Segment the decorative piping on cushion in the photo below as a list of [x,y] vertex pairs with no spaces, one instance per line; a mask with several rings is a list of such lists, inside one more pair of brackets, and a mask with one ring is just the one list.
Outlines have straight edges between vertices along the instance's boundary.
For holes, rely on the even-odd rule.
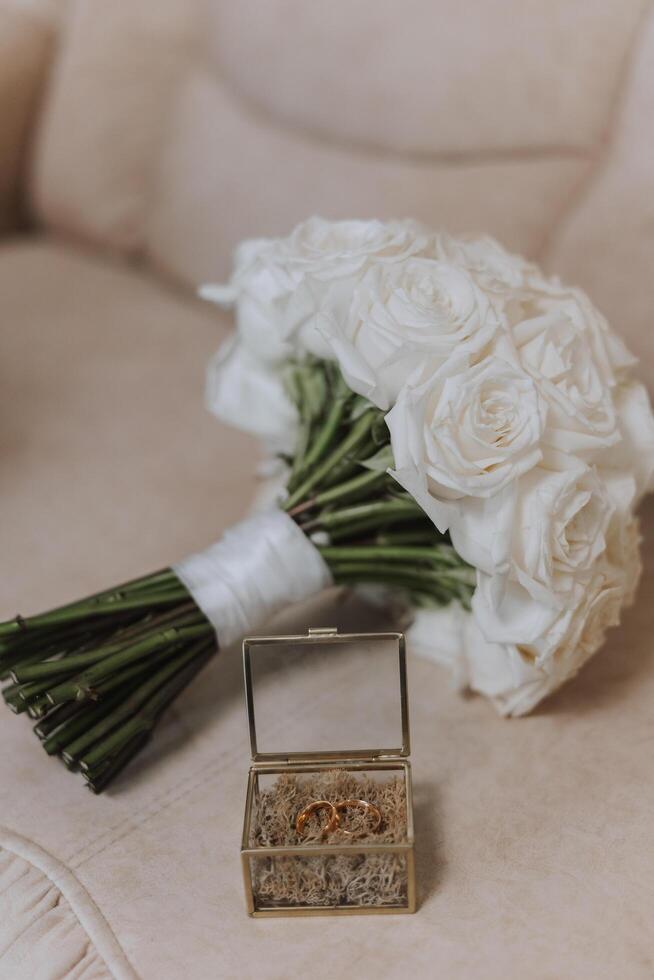
[[102,958],[115,980],[139,980],[138,976],[128,960],[116,936],[93,899],[71,871],[64,865],[38,845],[5,827],[0,827],[0,846],[24,860],[37,869],[51,881],[68,902],[79,923]]

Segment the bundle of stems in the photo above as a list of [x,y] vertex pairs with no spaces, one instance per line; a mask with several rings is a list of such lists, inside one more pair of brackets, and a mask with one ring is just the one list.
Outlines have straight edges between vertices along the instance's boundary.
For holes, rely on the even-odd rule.
[[296,453],[291,461],[284,508],[319,548],[337,585],[380,584],[402,592],[413,606],[445,605],[455,599],[468,608],[475,584],[475,571],[457,555],[447,534],[440,534],[413,497],[402,489],[387,471],[394,465],[384,413],[348,389],[335,364],[317,361],[291,365],[288,387],[300,415],[300,429]]
[[2,691],[5,702],[17,715],[24,712],[37,722],[33,728],[48,754],[58,754],[69,768],[79,768],[92,791],[99,793],[147,741],[162,713],[217,649],[214,631],[173,571],[167,569],[38,616],[18,617],[0,625],[0,678],[11,681]]
[[[0,624],[0,679],[8,682],[2,692],[6,704],[17,714],[25,713],[35,721],[34,730],[48,755],[57,755],[69,769],[79,770],[92,791],[100,793],[147,742],[164,711],[218,649],[214,630],[170,567],[43,614],[16,618]],[[287,387],[298,409],[300,421],[296,453],[288,462],[287,496],[282,506],[318,547],[338,585],[377,584],[402,592],[413,605],[441,605],[456,600],[468,606],[474,587],[474,571],[459,558],[446,535],[439,534],[416,502],[387,474],[392,462],[388,432],[381,412],[348,388],[335,365],[318,360],[290,366]]]

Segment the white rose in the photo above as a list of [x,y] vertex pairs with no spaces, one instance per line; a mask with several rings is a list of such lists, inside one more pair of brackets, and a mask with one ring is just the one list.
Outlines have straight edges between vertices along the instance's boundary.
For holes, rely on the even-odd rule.
[[358,283],[370,268],[381,265],[394,265],[419,252],[427,240],[422,228],[415,221],[343,221],[331,222],[315,217],[296,227],[287,242],[286,259],[292,275],[299,278],[300,283],[292,302],[285,335],[298,332],[300,347],[319,357],[330,358],[333,354],[316,322],[315,313],[325,311],[339,319],[345,316]]
[[513,335],[520,362],[525,370],[533,377],[549,406],[548,426],[543,440],[558,450],[568,453],[582,453],[590,457],[618,442],[620,437],[611,392],[612,372],[604,373],[605,364],[594,358],[588,331],[571,315],[570,308],[557,308],[513,326]]
[[467,686],[472,690],[489,698],[499,713],[504,716],[526,714],[554,689],[552,677],[542,668],[537,667],[529,656],[521,653],[515,645],[492,643],[485,639],[473,616],[469,616],[465,624],[461,654],[463,665],[461,669],[466,679]]
[[362,220],[328,221],[316,216],[298,225],[284,243],[286,259],[294,270],[299,270],[321,281],[349,278],[367,268],[371,260],[399,261],[424,249],[428,239],[425,229],[415,221],[408,220],[383,222],[376,220]]
[[[452,541],[456,549],[468,562],[488,575],[499,574],[509,575],[522,585],[532,597],[547,605],[564,606],[575,579],[579,581],[606,547],[606,534],[614,508],[612,498],[596,470],[580,460],[549,452],[543,460],[520,479],[512,494],[484,500],[466,502],[450,526]],[[496,586],[499,595],[503,586],[499,580]]]
[[597,588],[588,590],[585,602],[578,607],[570,631],[570,639],[565,641],[557,651],[554,660],[556,666],[553,672],[559,684],[575,675],[581,667],[604,643],[607,630],[620,624],[621,611],[625,603],[625,594],[620,584],[609,580],[600,582],[598,578]]
[[200,291],[201,297],[225,306],[235,305],[237,330],[253,354],[268,361],[279,362],[307,351],[319,357],[330,358],[332,353],[315,327],[315,314],[325,307],[333,311],[346,309],[350,302],[353,288],[373,261],[395,262],[419,251],[426,239],[420,225],[411,221],[329,221],[316,217],[301,223],[286,239],[260,239],[242,243],[235,252],[233,276],[228,286],[206,285]]
[[460,690],[472,690],[488,698],[501,715],[523,714],[529,711],[553,689],[551,676],[542,668],[536,667],[530,658],[521,654],[516,646],[487,642],[471,613],[464,613],[457,607],[457,614],[445,617],[447,610],[418,610],[414,622],[407,632],[407,641],[411,650],[420,656],[433,660],[450,669],[454,686]]
[[559,469],[534,468],[520,480],[511,543],[511,573],[534,598],[546,603],[553,600],[557,605],[565,605],[574,583],[582,580],[606,547],[606,535],[613,510],[613,506],[605,487],[594,468],[587,467],[580,461],[572,460],[567,467]]
[[[295,355],[293,329],[316,311],[312,308],[297,311],[298,303],[295,299],[300,280],[288,267],[276,242],[251,242],[240,247],[239,253],[247,257],[241,265],[237,265],[231,282],[228,286],[204,285],[199,292],[201,297],[224,307],[235,306],[235,317],[237,334],[253,356],[273,364],[279,363]],[[245,249],[245,245],[252,245],[251,249]]]
[[578,606],[565,616],[566,629],[556,645],[547,644],[550,653],[545,657],[539,655],[539,643],[505,643],[488,641],[475,616],[466,622],[462,652],[464,667],[458,666],[459,673],[465,671],[468,684],[472,689],[490,698],[502,715],[525,715],[541,701],[577,673],[582,666],[603,644],[607,629],[619,623],[621,609],[624,602],[624,593],[621,587],[598,573],[587,587]]
[[[490,642],[516,646],[538,665],[543,665],[554,657],[559,660],[561,648],[574,646],[578,633],[582,629],[590,603],[605,590],[618,589],[622,598],[633,593],[639,573],[638,536],[631,528],[631,518],[619,529],[620,516],[615,514],[607,533],[607,546],[585,575],[570,578],[564,604],[536,600],[516,579],[506,582],[502,590],[497,590],[494,576],[478,572],[477,587],[472,600],[472,608],[477,623],[486,639]],[[614,561],[619,553],[619,563]]]
[[406,633],[409,650],[426,659],[434,661],[449,669],[456,689],[463,690],[469,683],[463,656],[463,634],[466,620],[472,617],[458,602],[451,602],[446,606],[434,608],[418,608],[414,612],[412,621]]
[[581,289],[566,287],[556,278],[547,279],[534,277],[531,281],[531,290],[527,297],[523,298],[526,320],[542,315],[552,314],[569,320],[583,336],[599,374],[608,386],[612,387],[637,364],[637,360],[630,352],[620,337],[611,328],[606,319]]
[[640,546],[642,540],[638,518],[628,516],[623,518],[612,520],[609,531],[607,545],[607,557],[610,564],[609,578],[613,584],[618,584],[623,594],[623,604],[628,607],[633,603],[642,571],[642,566]]
[[467,270],[479,284],[483,288],[492,293],[506,294],[520,292],[535,276],[540,282],[541,276],[537,266],[518,255],[510,253],[490,236],[467,236],[455,238],[445,233],[433,237],[434,246],[433,251],[436,257],[453,262]]
[[501,591],[496,588],[496,576],[478,572],[477,587],[472,599],[472,609],[476,622],[487,641],[521,648],[534,663],[541,664],[550,658],[567,634],[576,608],[582,603],[588,584],[573,581],[564,607],[550,601],[544,602],[537,600],[519,583],[512,579],[504,582]]
[[602,463],[624,474],[632,475],[636,486],[636,493],[632,506],[636,507],[644,494],[654,490],[654,418],[648,394],[644,386],[637,382],[626,382],[617,386],[614,392],[614,402],[620,436],[620,442],[609,450],[603,458]]
[[466,678],[467,688],[488,698],[501,716],[521,716],[527,714],[567,679],[561,670],[550,671],[534,663],[528,651],[522,651],[515,645],[494,643],[486,640],[474,619],[471,615],[465,624],[461,654],[462,665],[458,668]]
[[280,371],[274,366],[253,357],[249,350],[236,336],[228,340],[211,360],[207,372],[205,402],[208,409],[222,421],[261,438],[271,452],[291,452],[295,444],[298,420],[296,410],[286,393]]
[[452,358],[424,383],[403,389],[394,407],[386,418],[390,432],[395,465],[394,476],[417,500],[442,531],[456,511],[448,502],[465,496],[491,497],[539,462],[541,455],[539,444],[545,421],[545,409],[532,379],[518,368],[498,357],[492,356],[471,367],[466,358]]
[[465,271],[451,264],[423,258],[410,258],[400,263],[381,263],[370,268],[355,289],[347,316],[341,319],[330,317],[320,321],[319,327],[334,352],[346,381],[353,390],[368,398],[380,408],[387,409],[395,402],[400,390],[414,371],[427,363],[433,371],[455,351],[459,353],[479,350],[497,330],[499,322],[486,297]]
[[[537,601],[518,582],[509,582],[498,601],[492,577],[479,572],[477,589],[472,601],[475,624],[485,642],[493,647],[493,656],[498,657],[501,650],[513,664],[517,657],[531,666],[529,696],[523,698],[517,688],[503,703],[503,713],[525,713],[543,697],[575,674],[604,641],[606,630],[619,622],[621,608],[632,601],[641,572],[639,545],[640,539],[637,520],[614,513],[607,534],[607,546],[586,575],[571,581],[566,604],[562,609]],[[467,659],[483,655],[472,648],[466,648]]]

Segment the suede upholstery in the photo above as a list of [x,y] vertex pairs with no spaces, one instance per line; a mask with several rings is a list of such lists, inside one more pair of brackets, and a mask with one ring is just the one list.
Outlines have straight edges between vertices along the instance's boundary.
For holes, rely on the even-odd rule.
[[401,5],[373,0],[306,5],[299,0],[230,3],[226,0],[137,0],[129,4],[102,5],[98,0],[71,0],[33,164],[32,205],[43,224],[94,245],[148,258],[159,271],[189,286],[226,275],[233,245],[243,237],[282,233],[311,212],[329,216],[416,216],[454,231],[486,231],[591,291],[596,302],[616,320],[647,371],[654,373],[654,344],[649,326],[647,268],[654,202],[651,129],[653,14],[646,0],[598,3],[588,0],[464,5],[416,0]]
[[[37,610],[175,560],[204,546],[248,510],[256,491],[254,442],[220,425],[202,409],[205,362],[230,325],[193,296],[200,280],[225,276],[232,247],[243,236],[283,232],[307,214],[415,216],[453,229],[485,229],[588,288],[642,358],[642,374],[654,382],[654,345],[649,319],[654,223],[654,12],[641,0],[470,3],[369,0],[312,5],[295,0],[134,0],[129,4],[82,0],[0,0],[0,262],[3,307],[0,373],[0,617]],[[501,721],[482,700],[461,700],[435,665],[409,657],[420,910],[414,917],[251,921],[244,914],[238,851],[249,755],[238,650],[225,650],[184,694],[139,760],[99,799],[42,752],[25,719],[0,711],[0,980],[55,980],[261,978],[360,976],[596,980],[646,980],[652,973],[653,792],[649,749],[653,679],[654,508],[644,509],[644,576],[636,605],[581,676],[526,720]],[[337,592],[273,623],[272,629],[326,625],[385,628],[385,616]],[[318,701],[280,705],[280,733],[290,732],[321,710]],[[19,213],[33,217],[30,235],[14,233]],[[353,682],[344,674],[322,696]],[[355,678],[374,694],[375,677]]]

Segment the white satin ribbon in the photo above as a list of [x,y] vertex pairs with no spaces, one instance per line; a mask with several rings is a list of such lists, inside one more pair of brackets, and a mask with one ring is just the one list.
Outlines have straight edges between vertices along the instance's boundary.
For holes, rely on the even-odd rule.
[[214,627],[220,647],[224,647],[245,635],[286,605],[301,601],[328,587],[332,581],[329,569],[317,549],[291,518],[282,511],[276,509],[253,515],[229,529],[220,540],[204,551],[190,556],[173,566],[173,570],[188,590],[196,603]]

